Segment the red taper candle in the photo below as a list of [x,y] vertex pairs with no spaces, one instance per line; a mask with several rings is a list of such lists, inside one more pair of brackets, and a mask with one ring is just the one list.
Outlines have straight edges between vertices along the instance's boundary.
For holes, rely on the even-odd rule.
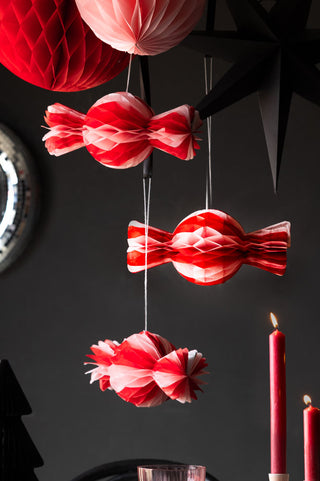
[[303,417],[304,431],[304,477],[305,481],[320,481],[320,411],[318,408],[311,406],[311,398],[305,394],[304,401],[308,407],[304,409]]
[[270,317],[275,329],[269,336],[269,357],[270,379],[270,435],[271,457],[271,468],[270,472],[273,474],[286,474],[286,370],[285,347],[285,335],[279,331],[276,317],[270,312]]

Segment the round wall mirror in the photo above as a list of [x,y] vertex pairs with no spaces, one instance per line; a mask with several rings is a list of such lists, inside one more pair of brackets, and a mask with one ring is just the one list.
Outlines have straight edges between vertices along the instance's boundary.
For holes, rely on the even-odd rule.
[[33,159],[28,151],[17,135],[12,132],[8,127],[0,123],[0,273],[10,266],[23,251],[28,243],[30,238],[37,218],[39,197],[38,194],[38,184]]

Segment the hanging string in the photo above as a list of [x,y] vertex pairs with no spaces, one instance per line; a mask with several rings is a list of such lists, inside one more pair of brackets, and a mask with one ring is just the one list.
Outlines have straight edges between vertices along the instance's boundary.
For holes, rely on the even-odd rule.
[[[207,126],[208,148],[208,161],[206,175],[206,194],[205,203],[206,209],[212,208],[213,195],[212,180],[212,118],[211,116],[207,118]],[[212,56],[204,56],[204,68],[205,88],[205,92],[206,96],[213,87],[213,60]]]
[[128,66],[127,79],[126,88],[126,92],[128,92],[129,88],[130,79],[131,73],[132,57],[132,54],[130,54],[130,57]]
[[148,236],[149,222],[150,212],[151,190],[151,177],[146,177],[148,178],[143,178],[143,186],[144,208],[144,212],[145,234],[145,259],[144,282],[144,312],[145,320],[144,324],[145,324],[144,330],[147,331],[148,329],[148,271],[147,267],[148,255]]

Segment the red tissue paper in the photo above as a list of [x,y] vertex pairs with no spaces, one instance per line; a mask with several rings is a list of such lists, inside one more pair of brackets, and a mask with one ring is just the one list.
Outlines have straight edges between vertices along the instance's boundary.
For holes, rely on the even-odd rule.
[[93,355],[88,355],[94,362],[88,363],[96,366],[91,372],[91,383],[99,379],[100,390],[113,389],[122,399],[139,407],[153,407],[161,404],[170,398],[182,403],[189,402],[193,399],[197,399],[195,391],[201,390],[200,385],[204,383],[198,378],[205,373],[204,369],[207,365],[206,361],[202,354],[194,350],[190,351],[186,348],[176,350],[174,346],[164,338],[156,334],[147,331],[143,331],[129,337],[119,344],[115,341],[106,340],[92,346]]
[[1,0],[0,5],[0,62],[14,74],[26,81],[46,89],[60,91],[75,91],[87,89],[102,84],[116,76],[128,65],[129,55],[114,49],[97,38],[90,29],[83,21],[75,4],[74,0]]
[[155,55],[168,50],[181,42],[191,31],[200,19],[204,10],[205,0],[83,0],[75,0],[83,18],[99,38],[119,50],[140,55]]
[[[226,213],[216,210],[200,210],[186,217],[172,233],[148,226],[147,249],[147,268],[171,262],[179,273],[189,281],[201,285],[212,285],[222,283],[231,278],[243,264],[251,265],[278,275],[283,275],[286,269],[287,249],[290,245],[290,223],[286,221],[251,233],[246,234],[238,222]],[[128,269],[131,273],[145,270],[145,225],[133,220],[129,225],[128,232],[128,242],[129,246],[127,256]]]
[[155,147],[184,160],[191,160],[195,154],[195,149],[199,149],[197,132],[202,124],[199,114],[192,106],[184,105],[156,116],[151,108],[141,99],[127,92],[118,92],[104,96],[91,107],[86,115],[70,108],[56,103],[47,108],[45,119],[50,131],[42,138],[50,154],[59,156],[84,146],[97,161],[108,167],[120,169],[134,167],[146,159],[151,153]]

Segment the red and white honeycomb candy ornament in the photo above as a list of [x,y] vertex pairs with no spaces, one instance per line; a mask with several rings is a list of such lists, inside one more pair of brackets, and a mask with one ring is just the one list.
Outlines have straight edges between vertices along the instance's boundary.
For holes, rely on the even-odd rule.
[[195,150],[199,148],[198,141],[198,130],[202,124],[199,114],[192,106],[184,105],[155,116],[153,110],[141,99],[127,92],[117,92],[106,95],[100,99],[84,114],[68,107],[57,103],[49,106],[46,112],[45,120],[49,128],[48,132],[43,138],[46,148],[51,155],[59,156],[85,146],[91,155],[99,162],[108,167],[119,169],[134,167],[147,159],[155,147],[180,159],[189,160],[195,156]]
[[287,250],[290,245],[290,223],[286,221],[249,233],[245,232],[239,223],[229,215],[221,211],[211,209],[194,212],[181,221],[172,233],[156,228],[148,226],[148,238],[145,237],[146,229],[145,225],[135,221],[130,222],[128,230],[128,241],[127,262],[129,271],[134,273],[145,270],[145,264],[149,268],[172,262],[176,270],[190,282],[201,285],[211,285],[223,283],[235,275],[243,264],[254,266],[280,276],[284,275],[287,262]]
[[202,354],[194,350],[190,351],[186,348],[177,350],[171,343],[164,338],[148,331],[143,331],[127,338],[120,344],[109,340],[101,341],[91,347],[93,354],[89,355],[93,362],[85,363],[97,366],[90,371],[91,375],[91,383],[98,380],[102,391],[107,389],[114,390],[122,399],[139,407],[150,407],[157,406],[170,399],[176,400],[182,403],[189,402],[196,398],[195,390],[201,390],[200,385],[204,383],[198,378],[205,373],[206,361]]

